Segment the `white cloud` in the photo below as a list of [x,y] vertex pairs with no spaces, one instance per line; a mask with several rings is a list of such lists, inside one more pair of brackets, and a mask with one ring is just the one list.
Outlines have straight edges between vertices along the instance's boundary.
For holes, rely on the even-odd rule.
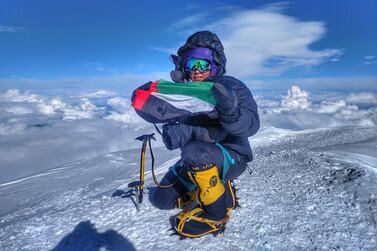
[[267,4],[263,5],[258,8],[256,8],[256,10],[260,10],[266,12],[273,12],[277,13],[278,12],[282,12],[288,8],[290,4],[290,2],[277,2],[275,3]]
[[[343,94],[323,95],[319,95],[315,98],[308,92],[300,89],[298,86],[292,86],[288,91],[286,96],[281,98],[279,107],[276,104],[276,97],[269,102],[264,99],[261,106],[258,98],[256,100],[259,107],[263,125],[279,128],[294,130],[298,130],[353,125],[373,126],[377,125],[377,107],[370,107],[366,109],[361,109],[354,103],[348,104]],[[370,96],[365,93],[357,97]],[[312,101],[317,100],[316,103]],[[353,96],[348,96],[352,98]]]
[[314,50],[309,48],[309,45],[323,37],[326,31],[325,26],[323,22],[317,22],[299,21],[299,20],[281,13],[270,12],[262,10],[248,10],[236,13],[232,16],[211,25],[210,28],[218,33],[222,38],[228,59],[228,69],[230,74],[234,74],[241,77],[247,77],[259,75],[278,75],[293,68],[300,67],[310,67],[318,65],[334,57],[339,57],[341,50],[335,49]]
[[319,113],[336,113],[340,111],[349,110],[356,111],[358,110],[357,106],[348,106],[344,100],[339,100],[335,102],[327,101],[325,101],[321,102],[320,106],[317,111]]
[[83,64],[86,65],[84,66],[91,68],[93,68],[98,71],[101,72],[105,71],[104,65],[103,63],[93,62],[87,62]]
[[87,97],[93,97],[98,98],[102,97],[115,96],[117,92],[106,90],[99,89],[101,90],[97,90],[97,91],[85,94],[83,94],[80,96]]
[[[276,76],[286,71],[299,67],[309,68],[331,60],[334,62],[339,61],[342,53],[341,49],[329,49],[315,50],[310,48],[311,44],[323,38],[326,32],[325,23],[318,21],[303,21],[287,15],[282,12],[288,7],[289,3],[285,2],[280,2],[261,6],[260,8],[251,10],[236,10],[227,15],[217,15],[216,11],[209,13],[203,12],[184,19],[185,31],[209,30],[218,34],[224,45],[226,54],[228,59],[227,66],[228,73],[240,77],[248,77],[264,75]],[[204,26],[201,18],[208,18],[208,24]]]
[[133,90],[137,87],[149,81],[152,81],[160,79],[170,80],[170,71],[165,72],[151,72],[143,74],[127,73],[104,76],[99,77],[95,76],[81,77],[73,77],[47,80],[43,79],[22,78],[16,77],[12,78],[0,79],[0,85],[2,90],[17,88],[19,89],[24,88],[31,89],[35,91],[52,93],[55,94],[71,94],[75,95],[79,92],[95,92],[99,89],[105,89],[108,91],[122,91],[127,95],[131,95]]
[[[0,144],[0,170],[2,174],[0,181],[30,174],[72,161],[96,156],[100,154],[132,148],[140,146],[134,143],[134,138],[141,134],[154,132],[153,126],[141,119],[130,105],[129,99],[119,95],[102,97],[64,96],[55,97],[38,95],[13,89],[0,94],[0,111],[1,115],[0,128],[1,139]],[[367,125],[372,126],[377,124],[377,106],[368,106],[368,110],[358,106],[358,101],[366,99],[371,100],[375,94],[367,93],[356,93],[348,95],[329,94],[317,96],[297,86],[291,86],[284,97],[278,96],[269,97],[256,96],[263,127],[271,127],[295,130],[351,125]]]
[[127,109],[130,109],[130,105],[128,100],[120,97],[115,97],[107,100],[107,105],[111,106],[112,107],[118,111],[123,111]]
[[330,61],[333,62],[337,62],[342,61],[338,58],[331,58]]
[[55,97],[38,95],[20,91],[15,88],[4,92],[0,92],[0,112],[1,116],[0,127],[0,170],[2,174],[0,180],[16,178],[20,176],[27,175],[78,159],[93,157],[99,154],[127,149],[140,146],[133,144],[135,137],[147,130],[152,130],[150,125],[137,116],[133,108],[128,105],[127,100],[120,97],[101,97],[65,96]]
[[[17,134],[21,134],[26,131],[25,130],[27,126],[23,123],[11,123],[7,122],[9,123],[0,123],[0,134],[1,136],[8,135]],[[1,146],[1,142],[0,144]]]
[[377,63],[376,56],[365,56],[364,59],[364,63],[362,64],[368,65],[372,64],[376,64]]
[[70,109],[68,105],[57,98],[55,98],[51,100],[46,100],[42,102],[40,102],[37,106],[40,113],[48,116],[52,116],[56,114],[56,113],[60,111],[64,111],[66,109]]
[[377,64],[377,60],[375,61],[367,61],[363,63],[366,65]]
[[35,103],[42,102],[43,98],[37,95],[33,94],[28,94],[28,92],[22,94],[18,89],[12,89],[8,90],[4,93],[0,93],[0,100],[4,102],[28,102]]
[[166,48],[162,47],[148,47],[151,49],[157,51],[163,52],[169,54],[176,54],[177,50],[178,50],[179,46],[175,46],[177,47]]
[[363,92],[361,93],[352,93],[348,95],[347,94],[346,100],[348,103],[352,103],[357,104],[357,103],[362,104],[377,104],[377,93]]
[[[63,101],[59,98],[49,98],[42,96],[34,94],[30,94],[27,92],[23,93],[16,89],[6,91],[5,93],[0,93],[0,97],[2,102],[20,103],[28,103],[35,104],[35,111],[43,115],[50,117],[56,116],[61,117],[65,120],[89,119],[101,116],[105,110],[94,105],[87,97],[77,96],[80,98],[77,105],[68,104]],[[8,110],[17,112],[14,107],[10,107]],[[17,110],[20,112],[20,109]]]
[[198,23],[205,23],[208,21],[208,17],[209,15],[204,13],[200,13],[191,16],[187,16],[176,22],[169,28],[171,29],[175,29],[180,30],[185,29],[197,24]]
[[22,27],[11,26],[3,25],[0,24],[0,32],[18,32],[24,30],[24,28]]
[[62,111],[63,113],[63,119],[66,120],[88,119],[92,119],[97,117],[101,115],[103,113],[103,109],[97,107],[86,98],[82,99],[79,105],[75,106],[63,107]]
[[13,113],[15,115],[24,115],[33,113],[32,109],[28,108],[29,107],[18,106],[15,106],[7,108],[6,107],[5,111],[11,113]]
[[281,104],[284,109],[289,109],[287,110],[294,109],[299,109],[303,110],[308,109],[311,105],[311,103],[308,98],[309,98],[309,93],[300,89],[298,86],[292,86],[288,91],[287,96],[285,96],[282,100]]
[[311,90],[326,90],[357,91],[377,91],[377,76],[368,76],[354,77],[328,77],[306,78],[279,79],[263,80],[255,80],[245,81],[252,90],[285,90],[293,85],[297,85],[303,88]]
[[111,112],[111,114],[105,117],[104,118],[104,119],[109,120],[113,120],[119,122],[121,122],[123,128],[127,128],[131,125],[133,125],[136,131],[137,130],[144,128],[146,128],[151,125],[147,123],[143,120],[132,110],[129,110],[131,111],[125,113]]
[[38,105],[39,111],[41,113],[45,115],[50,116],[55,115],[55,110],[53,106],[48,104],[42,103]]
[[0,131],[1,135],[0,148],[0,174],[1,172],[0,182],[32,174],[77,160],[89,158],[111,152],[140,147],[134,140],[141,132],[134,131],[131,126],[126,129],[118,125],[122,122],[111,121],[102,119],[86,120],[88,119],[70,121],[64,120],[54,120],[46,118],[42,121],[47,121],[53,124],[49,126],[34,126],[29,122],[33,120],[30,116],[25,121],[17,123],[0,123]]
[[[262,103],[262,107],[264,107],[268,108],[268,112],[277,113],[281,113],[286,111],[297,110],[311,110],[312,103],[311,103],[309,95],[309,92],[300,89],[300,87],[296,86],[291,86],[291,88],[287,91],[287,95],[283,97],[282,98],[278,106],[275,99],[275,101],[270,101],[264,100]],[[257,99],[256,99],[257,102],[261,100]]]
[[[70,121],[85,119],[99,119],[103,118],[107,120],[111,120],[123,123],[122,127],[127,127],[134,124],[139,129],[144,128],[146,123],[136,114],[128,99],[118,96],[114,97],[117,93],[100,90],[84,95],[73,96],[64,101],[58,97],[49,97],[33,94],[26,92],[22,92],[16,89],[12,89],[0,94],[2,107],[0,110],[12,114],[8,116],[8,122],[11,122],[12,116],[16,115],[21,116],[43,116],[39,118],[61,120],[59,119]],[[7,133],[11,132],[8,126],[3,126],[3,133]],[[19,127],[20,130],[12,130],[12,132],[18,132],[25,127]],[[99,106],[95,104],[96,100],[97,101],[103,104]],[[108,96],[110,93],[112,96]],[[103,106],[105,104],[108,106]]]
[[122,114],[114,112],[112,112],[111,115],[106,116],[104,119],[119,121],[126,124],[127,123],[133,122],[132,121],[132,116],[129,114]]
[[259,108],[275,108],[280,106],[281,102],[277,100],[266,99],[262,96],[258,95],[257,94],[254,98]]
[[114,97],[107,100],[107,105],[111,107],[114,111],[111,111],[111,114],[105,117],[104,118],[104,119],[117,121],[117,122],[121,122],[126,129],[129,125],[133,125],[137,127],[135,129],[139,130],[140,128],[144,128],[148,126],[148,123],[147,123],[139,117],[131,106],[130,102],[128,100],[121,97]]

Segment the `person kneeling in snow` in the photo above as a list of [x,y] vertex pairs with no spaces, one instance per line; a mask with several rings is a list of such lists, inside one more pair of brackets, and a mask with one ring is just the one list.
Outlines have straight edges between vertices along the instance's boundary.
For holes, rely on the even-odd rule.
[[187,41],[178,51],[177,55],[170,56],[176,67],[171,76],[174,82],[201,82],[206,81],[215,83],[213,90],[216,102],[217,119],[198,116],[192,116],[177,124],[163,124],[163,141],[168,149],[181,148],[181,160],[168,171],[161,182],[162,186],[175,182],[173,186],[167,189],[157,188],[152,198],[152,204],[161,209],[167,209],[180,208],[184,210],[175,218],[175,229],[181,235],[187,237],[199,237],[211,233],[216,234],[223,231],[232,211],[236,205],[235,191],[231,181],[235,179],[245,171],[247,163],[253,159],[252,151],[248,139],[258,131],[260,125],[257,106],[249,89],[239,80],[233,77],[224,75],[225,71],[226,59],[223,46],[217,35],[208,31],[201,31],[190,36]]

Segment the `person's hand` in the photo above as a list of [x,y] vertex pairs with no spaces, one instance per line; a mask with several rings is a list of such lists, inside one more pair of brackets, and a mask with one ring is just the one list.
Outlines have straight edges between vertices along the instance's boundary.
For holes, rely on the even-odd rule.
[[213,88],[213,93],[216,100],[216,109],[220,114],[225,115],[230,115],[234,113],[237,107],[237,103],[238,103],[237,97],[232,89],[220,83],[215,83],[214,87]]
[[164,124],[163,127],[163,133],[162,135],[163,141],[168,150],[172,150],[183,146],[189,141],[193,138],[193,127],[187,125],[181,124]]

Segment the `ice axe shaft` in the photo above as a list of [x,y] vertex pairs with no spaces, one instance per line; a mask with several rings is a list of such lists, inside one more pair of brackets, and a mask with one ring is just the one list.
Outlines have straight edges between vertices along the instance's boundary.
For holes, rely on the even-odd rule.
[[[137,203],[136,204],[138,211],[140,210],[140,204],[142,203],[143,197],[144,184],[145,162],[145,158],[147,146],[148,144],[150,150],[151,162],[152,176],[155,183],[159,188],[163,188],[164,189],[172,187],[177,181],[178,177],[170,184],[166,185],[161,185],[158,181],[155,174],[154,165],[155,160],[151,144],[152,139],[156,141],[155,136],[154,138],[154,133],[150,134],[147,134],[140,136],[135,139],[136,140],[142,141],[141,155],[140,160],[140,176],[139,181],[135,181],[128,184],[128,188],[129,187],[135,190]],[[183,169],[184,168],[181,168],[179,174],[180,174]]]
[[138,212],[140,209],[140,205],[142,202],[143,198],[144,182],[145,162],[145,157],[147,144],[149,141],[149,145],[151,139],[156,140],[154,136],[154,133],[150,134],[147,134],[140,136],[135,139],[136,140],[142,141],[141,155],[140,160],[140,170],[139,181],[135,181],[128,184],[128,188],[129,187],[134,189],[136,193],[137,206]]
[[154,136],[154,133],[150,134],[147,134],[140,136],[135,139],[136,140],[142,141],[142,145],[140,163],[140,187],[141,195],[140,204],[142,201],[142,195],[144,187],[144,182],[145,164],[145,160],[146,150],[147,144],[151,139],[156,140]]

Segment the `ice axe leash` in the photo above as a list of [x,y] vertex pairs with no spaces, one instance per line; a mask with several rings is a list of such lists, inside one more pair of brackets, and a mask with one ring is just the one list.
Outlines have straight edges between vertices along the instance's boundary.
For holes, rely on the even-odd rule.
[[171,187],[175,184],[178,179],[178,176],[171,184],[167,185],[161,185],[158,181],[155,174],[154,165],[154,161],[155,163],[151,142],[152,138],[155,141],[154,133],[150,134],[147,134],[140,136],[135,139],[136,140],[142,141],[142,145],[140,159],[140,172],[139,181],[135,181],[128,184],[128,188],[129,187],[135,190],[136,196],[136,202],[137,210],[140,211],[140,203],[141,205],[143,199],[144,185],[145,162],[145,158],[147,145],[149,146],[149,149],[151,158],[151,162],[152,176],[155,183],[159,188],[167,188]]

